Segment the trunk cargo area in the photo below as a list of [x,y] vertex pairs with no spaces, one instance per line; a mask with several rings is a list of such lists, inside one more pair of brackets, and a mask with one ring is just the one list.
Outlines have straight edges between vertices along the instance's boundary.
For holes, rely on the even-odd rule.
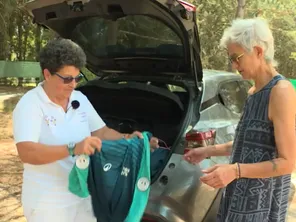
[[96,80],[78,88],[84,95],[86,95],[98,113],[105,122],[107,126],[123,133],[131,133],[136,130],[139,131],[149,131],[155,136],[164,141],[169,147],[173,145],[183,125],[183,120],[186,116],[189,96],[187,92],[172,92],[167,88],[150,85],[145,83],[129,82],[110,83],[105,81]]

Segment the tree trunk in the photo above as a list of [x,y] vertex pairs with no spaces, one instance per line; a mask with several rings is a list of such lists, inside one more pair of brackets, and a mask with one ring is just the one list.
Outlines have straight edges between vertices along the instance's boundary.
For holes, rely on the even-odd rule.
[[4,60],[6,59],[7,49],[7,45],[6,41],[7,35],[6,30],[5,13],[5,7],[4,2],[0,2],[0,15],[1,13],[0,22],[0,29],[1,27],[0,36],[0,60]]
[[6,35],[5,31],[2,32],[1,30],[0,35],[0,60],[6,60],[7,54],[7,48],[6,39]]
[[246,0],[237,0],[238,4],[236,12],[236,18],[243,18],[244,16],[244,9],[246,4]]
[[29,28],[25,29],[24,35],[23,48],[23,55],[22,59],[24,62],[27,58],[27,54],[28,42],[29,29],[27,29]]
[[23,16],[23,27],[24,29],[23,36],[24,34],[22,46],[23,48],[23,52],[22,59],[24,62],[27,58],[28,44],[29,46],[28,41],[29,34],[30,28],[30,27],[28,19],[26,16]]
[[38,61],[38,56],[41,49],[41,26],[37,24],[35,31],[35,49],[36,57],[36,61]]
[[8,60],[12,61],[13,60],[13,56],[12,56],[15,49],[15,46],[13,38],[15,34],[16,26],[15,28],[15,23],[16,13],[14,12],[10,18],[9,22],[8,31],[9,41],[9,45]]
[[18,35],[17,52],[16,51],[17,56],[17,60],[20,61],[22,60],[23,56],[22,38],[23,36],[23,24],[22,26],[23,20],[23,15],[20,11],[20,13],[18,17],[17,25],[18,33],[17,31]]

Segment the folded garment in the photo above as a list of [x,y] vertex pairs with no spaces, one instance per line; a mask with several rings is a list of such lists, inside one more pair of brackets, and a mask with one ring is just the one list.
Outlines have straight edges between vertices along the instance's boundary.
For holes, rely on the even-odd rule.
[[127,140],[123,139],[112,141],[103,141],[101,152],[97,152],[93,155],[89,157],[84,155],[78,157],[69,177],[69,190],[76,195],[83,197],[87,197],[90,193],[92,201],[94,213],[98,222],[135,222],[140,221],[145,210],[149,196],[151,179],[151,175],[156,173],[163,163],[163,160],[169,155],[169,150],[159,149],[150,154],[150,148],[149,139],[153,136],[149,133],[144,131],[143,135],[144,139],[140,139],[136,137]]

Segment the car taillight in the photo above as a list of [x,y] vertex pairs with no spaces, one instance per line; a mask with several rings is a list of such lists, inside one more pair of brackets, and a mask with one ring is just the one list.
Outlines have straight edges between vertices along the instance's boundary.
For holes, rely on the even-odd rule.
[[215,142],[216,132],[215,130],[202,131],[190,130],[186,135],[186,144],[185,148],[184,153],[186,153],[190,150],[194,148],[210,146],[208,145],[214,145]]
[[183,5],[186,10],[192,12],[196,12],[196,6],[192,4],[182,0],[176,0],[182,5]]

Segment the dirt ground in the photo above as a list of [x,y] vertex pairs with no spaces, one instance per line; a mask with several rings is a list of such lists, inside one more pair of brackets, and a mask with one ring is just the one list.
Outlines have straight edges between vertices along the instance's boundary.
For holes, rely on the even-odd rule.
[[[0,159],[0,222],[24,222],[26,221],[23,215],[23,211],[21,205],[20,199],[21,195],[22,173],[22,164],[17,154],[15,146],[13,142],[12,121],[12,115],[11,113],[15,105],[19,99],[21,94],[29,89],[24,89],[9,87],[0,87]],[[287,222],[296,222],[296,195],[294,195],[293,199],[289,207],[289,211],[288,215]],[[296,185],[296,169],[295,172],[292,176],[292,182]],[[2,95],[6,92],[9,92],[10,95]]]
[[9,221],[20,222],[26,222],[25,218],[23,217],[23,213],[20,201],[21,190],[22,178],[22,164],[17,156],[12,140],[2,140],[0,143],[1,150],[0,151],[1,160],[0,161],[0,221],[3,222]]
[[12,119],[12,111],[15,106],[21,95],[29,89],[29,88],[4,87],[0,86],[0,154],[0,222],[13,222],[25,222],[26,220],[23,216],[23,212],[20,201],[22,178],[22,164],[18,156],[13,142]]

